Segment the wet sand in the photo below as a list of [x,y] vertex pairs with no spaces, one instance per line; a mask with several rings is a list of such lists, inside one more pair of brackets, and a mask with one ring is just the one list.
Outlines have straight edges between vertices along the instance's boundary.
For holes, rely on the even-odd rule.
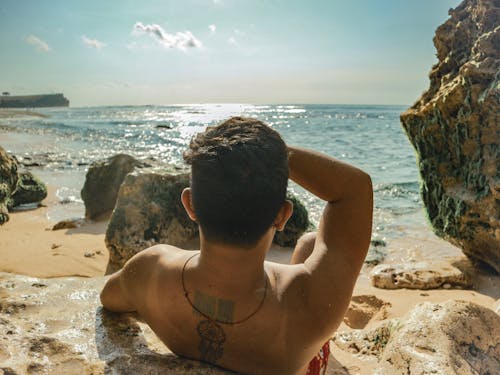
[[50,230],[56,223],[47,219],[47,213],[51,206],[58,204],[54,195],[54,189],[49,188],[49,197],[41,203],[47,206],[25,211],[11,212],[9,221],[0,227],[0,272],[8,272],[30,276],[47,278],[73,276],[91,277],[104,275],[108,258],[108,252],[104,243],[104,238],[107,222],[89,223],[78,228],[57,230]]

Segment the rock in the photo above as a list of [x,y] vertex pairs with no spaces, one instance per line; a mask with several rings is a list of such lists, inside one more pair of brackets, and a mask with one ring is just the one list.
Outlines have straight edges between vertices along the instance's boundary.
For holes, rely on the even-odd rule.
[[342,350],[346,351],[358,356],[378,359],[378,364],[372,373],[381,375],[394,374],[496,374],[500,364],[500,346],[498,342],[500,335],[500,316],[489,309],[466,301],[453,300],[442,303],[433,303],[427,302],[419,304],[404,317],[400,319],[385,320],[377,326],[367,330],[358,329],[346,332],[337,332],[332,339],[333,343]]
[[0,146],[0,225],[9,220],[8,210],[21,204],[37,203],[44,199],[47,195],[47,190],[45,184],[29,172],[23,171],[19,172],[19,164],[16,158],[10,155]]
[[186,214],[181,202],[180,197],[182,190],[189,185],[189,174],[171,175],[145,171],[135,171],[126,176],[119,192],[117,202],[106,231],[105,242],[110,254],[107,270],[108,274],[114,272],[122,267],[128,259],[137,253],[149,247],[159,243],[166,243],[176,246],[180,246],[189,240],[195,238],[198,234],[198,227]]
[[360,295],[356,296],[352,296],[350,304],[346,312],[343,320],[345,324],[354,329],[360,329],[365,327],[370,321],[381,320],[386,319],[388,312],[388,308],[392,307],[391,303],[382,300],[373,295]]
[[497,0],[465,0],[455,9],[450,11],[450,19],[437,29],[434,42],[439,60],[430,73],[430,87],[413,106],[401,115],[402,124],[418,155],[418,164],[422,180],[421,192],[430,221],[437,234],[463,249],[464,253],[474,260],[486,263],[500,273],[500,180],[498,172],[500,153],[499,143],[500,105],[500,79],[498,73],[500,69],[500,5]]
[[40,202],[47,197],[47,188],[45,184],[36,177],[30,172],[19,172],[19,177],[16,189],[12,195],[13,205],[16,206],[23,204],[35,203]]
[[332,340],[336,346],[343,350],[351,353],[357,355],[371,356],[380,357],[394,331],[400,327],[401,321],[397,319],[396,319],[382,321],[377,327],[367,330],[357,329],[347,332],[335,333]]
[[392,332],[388,341],[380,356],[378,366],[374,374],[486,374],[497,374],[500,367],[500,317],[491,310],[470,302],[460,301],[448,301],[437,304],[426,302],[418,305],[403,319],[400,327]]
[[57,230],[78,228],[79,227],[85,223],[84,219],[77,218],[75,219],[69,219],[60,221],[54,225],[51,229],[54,231]]
[[388,289],[397,289],[401,288],[414,289],[431,289],[444,288],[448,289],[452,287],[457,288],[467,288],[471,286],[471,280],[467,273],[450,264],[445,262],[438,263],[416,262],[418,263],[394,264],[381,264],[373,268],[370,275],[372,285],[379,288]]
[[287,199],[291,201],[293,205],[293,212],[283,231],[279,232],[276,232],[273,242],[284,247],[294,247],[297,241],[304,232],[312,226],[309,220],[307,210],[298,198],[289,193],[287,195]]
[[[122,267],[128,259],[137,253],[149,247],[159,243],[164,243],[182,247],[198,238],[198,226],[187,216],[181,202],[180,197],[182,190],[189,185],[189,174],[185,173],[177,174],[167,174],[145,170],[137,170],[127,175],[119,192],[117,202],[106,231],[105,242],[110,254],[107,270],[107,274],[114,272]],[[307,211],[296,197],[289,195],[288,197],[294,205],[294,215],[275,241],[282,246],[287,246],[295,243],[300,235],[305,231],[309,224]]]
[[192,374],[217,375],[230,373],[221,369],[199,362],[178,357],[166,348],[147,325],[139,321],[131,314],[114,314],[101,309],[99,295],[106,278],[73,278],[39,279],[4,273],[0,273],[0,290],[2,297],[0,301],[0,374],[24,374],[28,373],[55,374]]
[[85,218],[92,220],[99,219],[108,216],[112,211],[116,202],[119,189],[126,175],[132,171],[137,167],[141,167],[144,165],[131,156],[124,154],[119,154],[105,160],[92,163],[89,167],[84,185],[81,191],[81,196],[85,205]]
[[18,164],[16,159],[12,156],[10,156],[0,145],[0,225],[9,220],[8,209],[12,207],[13,203],[12,204],[11,196],[17,185],[18,179]]
[[493,307],[493,309],[497,315],[500,315],[500,299],[496,301]]

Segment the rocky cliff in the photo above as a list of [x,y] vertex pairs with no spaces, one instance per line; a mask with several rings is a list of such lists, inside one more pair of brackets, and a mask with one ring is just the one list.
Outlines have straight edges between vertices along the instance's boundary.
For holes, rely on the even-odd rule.
[[464,253],[471,258],[488,264],[500,273],[500,175],[499,171],[500,157],[500,2],[496,0],[465,0],[455,9],[450,11],[450,19],[437,29],[434,41],[439,62],[432,68],[430,75],[430,87],[413,106],[401,115],[401,121],[411,142],[417,151],[418,163],[422,179],[422,196],[431,224],[437,234],[463,249]]
[[69,106],[69,100],[65,98],[63,94],[45,94],[41,95],[12,96],[5,95],[0,96],[0,108],[22,108],[45,107],[65,107]]

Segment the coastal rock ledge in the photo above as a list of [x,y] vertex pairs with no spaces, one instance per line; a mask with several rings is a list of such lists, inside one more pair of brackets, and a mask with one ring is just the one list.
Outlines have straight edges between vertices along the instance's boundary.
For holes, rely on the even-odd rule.
[[335,334],[333,341],[338,348],[357,356],[376,359],[378,363],[375,367],[373,373],[378,375],[399,374],[497,374],[500,367],[500,345],[498,341],[500,334],[500,316],[488,308],[469,302],[457,300],[451,300],[441,303],[424,302],[416,306],[401,319],[385,320],[375,327],[364,330],[354,330]]
[[434,41],[439,61],[432,69],[430,76],[430,87],[413,106],[401,115],[402,124],[418,155],[418,164],[422,178],[422,197],[435,233],[461,248],[465,254],[473,260],[486,263],[500,273],[500,177],[498,169],[500,162],[500,109],[500,24],[500,2],[496,0],[465,0],[455,9],[450,11],[450,19],[437,29]]
[[185,375],[190,374],[211,375],[230,374],[228,372],[197,361],[180,358],[168,350],[145,323],[139,321],[131,314],[117,314],[109,313],[101,307],[98,294],[105,281],[104,277],[87,279],[73,278],[40,279],[0,272],[0,374],[49,374],[53,375],[80,374],[174,374]]

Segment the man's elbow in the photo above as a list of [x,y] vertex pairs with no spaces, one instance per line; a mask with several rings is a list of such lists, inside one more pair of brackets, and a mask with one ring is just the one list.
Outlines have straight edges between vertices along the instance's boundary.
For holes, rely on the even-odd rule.
[[132,312],[136,310],[134,306],[129,302],[127,296],[123,292],[120,283],[120,279],[112,277],[107,281],[102,290],[100,294],[100,299],[101,303],[105,309],[110,311],[117,312]]

